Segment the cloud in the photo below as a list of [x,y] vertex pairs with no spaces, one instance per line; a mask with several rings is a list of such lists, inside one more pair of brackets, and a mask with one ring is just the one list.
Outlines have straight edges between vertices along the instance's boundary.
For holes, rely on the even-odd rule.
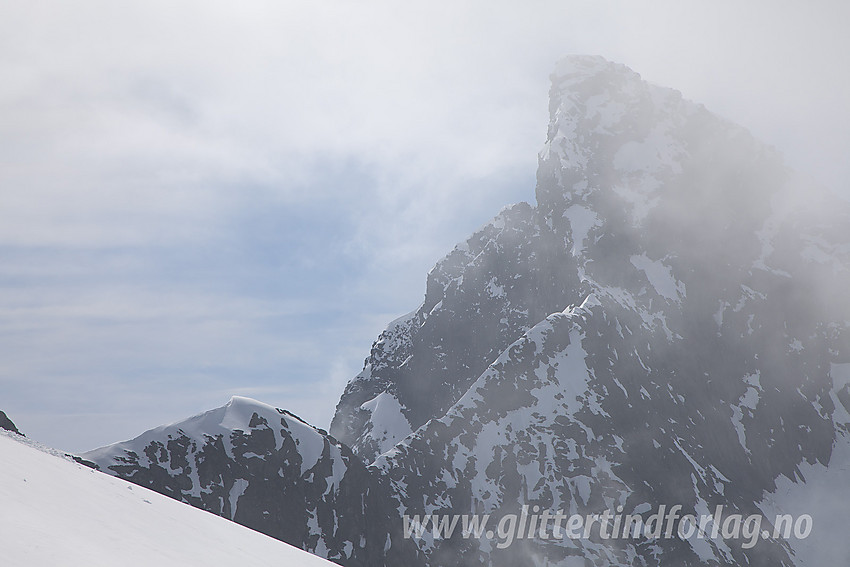
[[[225,2],[83,2],[9,2],[0,7],[0,263],[4,340],[0,350],[0,378],[8,411],[59,415],[64,398],[74,396],[82,414],[110,413],[119,396],[127,430],[136,431],[214,404],[224,390],[265,392],[296,413],[327,426],[343,375],[354,376],[383,323],[416,307],[424,292],[424,275],[437,259],[508,203],[533,199],[536,154],[546,137],[548,75],[557,59],[568,53],[597,53],[631,66],[649,80],[677,88],[784,150],[791,163],[846,194],[850,83],[842,58],[848,47],[842,26],[849,8],[834,3],[728,2],[686,6],[673,2],[485,2],[405,4],[390,2],[251,2],[237,7]],[[95,428],[80,425],[79,433],[62,432],[67,447],[88,448]],[[43,441],[59,440],[55,418],[40,434]],[[165,398],[169,411],[147,413]],[[301,387],[321,384],[308,396]]]

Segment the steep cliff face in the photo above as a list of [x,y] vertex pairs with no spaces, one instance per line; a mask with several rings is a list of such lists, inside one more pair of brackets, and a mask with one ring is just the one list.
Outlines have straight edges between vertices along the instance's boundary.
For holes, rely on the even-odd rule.
[[[331,433],[351,446],[365,462],[370,462],[430,419],[443,415],[507,346],[551,312],[562,310],[581,294],[575,259],[561,246],[556,246],[551,231],[542,227],[539,212],[528,204],[522,203],[504,209],[497,217],[456,248],[428,274],[425,301],[417,310],[391,324],[374,345],[363,371],[348,384],[340,400],[331,428]],[[385,423],[400,425],[388,428]]]
[[[610,510],[647,517],[661,505],[682,504],[681,514],[711,514],[718,504],[743,515],[781,508],[791,495],[814,490],[806,481],[846,465],[850,398],[850,301],[843,297],[850,284],[850,206],[798,179],[777,154],[747,133],[670,90],[650,85],[628,68],[594,57],[568,57],[553,73],[547,142],[540,156],[535,205],[512,205],[446,256],[429,274],[424,302],[416,311],[390,324],[374,344],[363,371],[346,386],[328,436],[276,411],[260,412],[221,439],[204,424],[189,441],[162,429],[129,448],[114,446],[87,457],[110,471],[260,529],[345,564],[514,565],[815,565],[818,552],[766,537],[750,548],[733,539],[628,538],[616,540],[527,537],[501,548],[491,539],[436,538],[429,532],[416,541],[401,537],[402,514],[491,514],[493,522],[526,506],[595,515]],[[843,558],[850,558],[843,537],[823,542]],[[816,527],[808,542],[829,535]],[[172,454],[168,443],[190,447]],[[225,470],[231,480],[215,480]]]

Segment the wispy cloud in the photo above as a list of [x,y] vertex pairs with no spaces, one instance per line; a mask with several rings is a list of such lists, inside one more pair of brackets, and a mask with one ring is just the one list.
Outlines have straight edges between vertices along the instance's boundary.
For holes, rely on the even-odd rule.
[[416,307],[424,292],[424,274],[441,255],[509,202],[533,199],[535,157],[546,135],[548,75],[556,59],[570,52],[598,53],[632,66],[650,80],[671,86],[748,127],[787,154],[791,164],[846,192],[850,83],[845,63],[847,7],[832,3],[722,2],[699,6],[664,1],[643,6],[622,2],[487,2],[407,4],[388,2],[253,2],[235,7],[224,2],[143,3],[86,0],[76,3],[8,2],[0,6],[0,344],[0,404],[32,436],[67,449],[86,449],[227,401],[224,392],[255,394],[323,426],[328,424],[341,385],[358,371],[371,342],[385,322]]

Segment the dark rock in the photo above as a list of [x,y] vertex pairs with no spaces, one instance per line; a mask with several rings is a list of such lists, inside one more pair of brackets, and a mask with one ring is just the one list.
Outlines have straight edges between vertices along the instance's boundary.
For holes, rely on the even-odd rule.
[[17,428],[13,422],[7,416],[3,411],[0,411],[0,428],[5,430],[10,431],[23,436],[23,435]]

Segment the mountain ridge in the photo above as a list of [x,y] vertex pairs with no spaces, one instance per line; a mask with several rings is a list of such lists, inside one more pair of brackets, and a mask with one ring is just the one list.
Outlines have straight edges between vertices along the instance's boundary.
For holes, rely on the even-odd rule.
[[[236,452],[216,449],[215,470],[231,475],[220,483],[230,491],[242,481],[270,500],[294,491],[311,495],[288,509],[265,510],[262,502],[244,501],[260,529],[345,565],[571,565],[578,556],[593,565],[815,565],[814,551],[800,564],[788,542],[763,538],[751,549],[734,540],[676,539],[607,541],[524,539],[503,550],[487,540],[404,539],[400,529],[402,514],[489,514],[498,519],[527,506],[589,514],[615,508],[647,518],[649,510],[675,502],[696,516],[724,505],[743,514],[756,513],[787,480],[804,488],[803,469],[826,467],[847,445],[850,392],[850,306],[841,293],[850,283],[850,206],[809,185],[793,174],[774,150],[674,90],[650,85],[627,67],[596,57],[573,57],[560,61],[552,78],[547,140],[539,159],[535,204],[510,205],[442,259],[428,274],[424,301],[415,311],[392,322],[373,345],[363,369],[344,389],[328,434],[313,429],[307,442],[328,448],[319,459],[329,493],[310,492],[309,469],[276,468],[284,445],[292,461],[303,462],[300,431],[281,410],[247,411],[218,437],[188,436],[196,448],[170,455],[160,447],[179,440],[181,432],[164,429],[141,450],[151,452],[147,461],[125,447],[104,448],[93,461],[120,477],[141,479],[184,500],[216,485],[195,483],[185,469],[204,466],[204,445],[253,446],[273,467],[249,467]],[[199,504],[227,516],[222,494]],[[850,551],[830,540],[850,560]]]

